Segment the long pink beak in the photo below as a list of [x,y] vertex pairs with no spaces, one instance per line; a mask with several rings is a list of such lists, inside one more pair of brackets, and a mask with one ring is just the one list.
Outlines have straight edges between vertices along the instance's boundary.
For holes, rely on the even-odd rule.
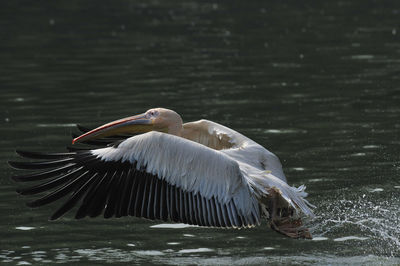
[[87,140],[94,139],[122,134],[132,134],[150,132],[153,128],[153,124],[151,120],[146,118],[145,114],[141,114],[139,115],[133,116],[117,120],[106,124],[92,130],[72,140],[72,144],[83,141]]

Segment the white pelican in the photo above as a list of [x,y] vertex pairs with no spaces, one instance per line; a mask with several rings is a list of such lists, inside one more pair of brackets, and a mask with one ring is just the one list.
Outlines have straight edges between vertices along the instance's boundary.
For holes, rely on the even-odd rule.
[[104,218],[127,216],[143,217],[149,219],[169,220],[201,226],[231,228],[246,228],[261,224],[261,217],[265,217],[271,228],[285,235],[295,238],[311,238],[309,230],[302,225],[301,216],[313,216],[312,206],[305,198],[304,185],[297,188],[288,185],[279,160],[274,154],[250,139],[231,129],[211,121],[203,120],[183,124],[181,117],[174,111],[162,108],[153,108],[142,114],[118,120],[99,127],[73,139],[73,143],[105,144],[102,148],[71,148],[67,153],[45,153],[17,151],[19,155],[26,158],[44,160],[29,162],[8,162],[15,169],[37,169],[41,171],[13,177],[18,182],[47,180],[37,185],[16,190],[23,195],[35,194],[51,190],[51,192],[27,204],[31,207],[38,207],[52,202],[69,195],[64,204],[51,216],[50,220],[57,219],[75,206],[79,205],[75,218],[94,217],[104,214]]

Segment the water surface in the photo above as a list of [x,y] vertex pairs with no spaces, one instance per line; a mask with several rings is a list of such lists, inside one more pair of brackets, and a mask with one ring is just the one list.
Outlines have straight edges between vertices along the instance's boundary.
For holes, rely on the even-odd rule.
[[[0,263],[6,265],[74,263],[78,265],[99,264],[227,264],[231,265],[254,264],[400,264],[400,165],[399,161],[400,139],[400,55],[399,28],[400,8],[395,1],[380,4],[373,1],[333,1],[309,4],[256,1],[239,3],[196,1],[182,3],[177,1],[90,1],[47,2],[5,1],[0,4],[0,61],[0,121],[1,125],[0,154],[1,163],[0,194]],[[158,106],[174,109],[187,121],[205,118],[221,123],[248,136],[277,154],[281,159],[290,185],[306,184],[310,201],[317,206],[316,218],[308,221],[314,240],[292,240],[270,231],[266,224],[250,230],[223,230],[171,225],[129,217],[105,220],[100,218],[75,221],[70,214],[55,222],[46,220],[58,204],[32,210],[24,205],[25,200],[15,193],[16,184],[8,178],[16,172],[7,166],[6,161],[15,158],[14,149],[63,151],[70,142],[76,124],[94,126]]]

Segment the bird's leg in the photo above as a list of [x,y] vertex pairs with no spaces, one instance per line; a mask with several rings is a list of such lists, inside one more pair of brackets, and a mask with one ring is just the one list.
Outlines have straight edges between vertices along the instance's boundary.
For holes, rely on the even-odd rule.
[[270,220],[271,228],[274,230],[280,233],[290,237],[293,238],[303,238],[312,239],[312,236],[308,229],[302,225],[302,222],[300,218],[298,219],[292,219],[288,217],[287,217],[280,220]]
[[[276,195],[272,195],[272,206],[271,210],[272,214],[271,219],[272,221],[277,220],[278,216],[277,197]],[[273,193],[276,194],[276,192]]]
[[292,238],[304,238],[311,239],[312,237],[308,229],[304,227],[300,218],[295,219],[294,214],[294,209],[290,206],[285,206],[285,202],[281,200],[280,193],[275,188],[271,188],[268,192],[269,204],[269,211],[271,214],[269,221],[271,228],[276,231]]

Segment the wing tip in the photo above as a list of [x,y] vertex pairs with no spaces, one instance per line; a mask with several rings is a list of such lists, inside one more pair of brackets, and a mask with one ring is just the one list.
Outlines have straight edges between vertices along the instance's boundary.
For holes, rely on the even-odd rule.
[[25,158],[29,158],[29,157],[28,155],[33,153],[31,152],[30,152],[22,150],[17,149],[16,148],[15,153],[21,157]]
[[85,127],[80,124],[77,124],[76,126],[78,130],[82,132],[83,133],[89,132],[91,130],[89,128]]
[[64,213],[60,213],[56,212],[52,214],[48,219],[50,221],[54,221],[58,219],[62,216],[64,215]]
[[25,191],[23,190],[25,189],[19,188],[18,188],[15,190],[18,194],[23,195],[26,195],[22,193]]
[[31,202],[28,202],[27,201],[26,206],[31,208],[35,208],[41,205],[36,201],[29,201]]
[[20,177],[21,176],[11,176],[11,179],[16,182],[21,182],[22,181]]
[[7,164],[12,168],[18,170],[22,169],[24,168],[20,168],[21,163],[16,161],[7,161]]

